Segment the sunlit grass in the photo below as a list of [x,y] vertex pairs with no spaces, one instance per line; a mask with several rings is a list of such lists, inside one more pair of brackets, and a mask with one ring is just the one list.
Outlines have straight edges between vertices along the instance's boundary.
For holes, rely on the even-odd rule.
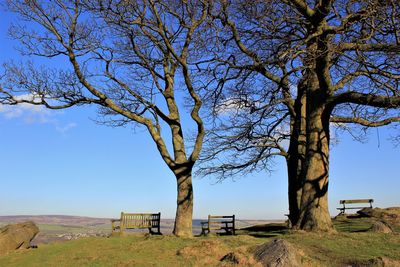
[[396,260],[400,260],[400,236],[398,235],[372,233],[368,232],[358,233],[347,233],[325,234],[313,234],[309,233],[305,234],[296,234],[286,235],[285,238],[292,243],[303,249],[306,255],[307,255],[315,261],[320,262],[327,266],[341,266],[341,264],[348,262],[364,262],[377,257],[385,257]]
[[[241,230],[237,236],[220,236],[198,237],[187,239],[177,238],[173,236],[152,236],[145,234],[133,234],[122,237],[93,237],[64,242],[41,245],[36,249],[12,252],[4,256],[0,256],[0,266],[93,266],[229,266],[229,264],[220,262],[221,257],[229,252],[240,251],[248,256],[259,245],[277,238],[284,238],[298,248],[303,250],[307,262],[311,262],[313,266],[345,266],[355,262],[361,265],[376,257],[384,257],[394,260],[400,261],[400,234],[383,234],[364,232],[371,226],[371,220],[362,219],[356,220],[339,220],[334,222],[339,233],[327,234],[320,234],[288,231],[278,224],[259,226],[247,231]],[[54,230],[60,230],[56,226]],[[49,230],[53,229],[49,226]]]

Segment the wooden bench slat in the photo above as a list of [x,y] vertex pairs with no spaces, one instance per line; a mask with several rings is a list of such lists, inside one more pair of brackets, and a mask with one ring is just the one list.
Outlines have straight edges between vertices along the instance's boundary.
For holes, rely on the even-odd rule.
[[[150,233],[154,233],[161,234],[160,229],[160,223],[161,213],[150,214],[146,213],[127,213],[121,212],[121,216],[120,219],[111,219],[112,225],[112,231],[119,229],[122,234],[124,229],[143,229],[148,228]],[[154,227],[157,231],[156,233],[152,230]],[[119,222],[119,225],[115,225],[116,222]]]
[[229,216],[223,216],[209,215],[208,217],[208,221],[206,221],[200,222],[202,227],[202,231],[201,234],[204,235],[209,233],[213,230],[216,231],[220,230],[224,230],[227,233],[235,234],[235,215]]
[[369,207],[372,208],[372,203],[375,201],[372,199],[352,199],[348,200],[340,200],[340,202],[338,202],[344,206],[338,208],[336,209],[340,210],[340,214],[344,214],[346,209],[360,209],[367,208],[367,206],[346,206],[347,203],[347,205],[364,203],[369,204]]
[[340,204],[345,204],[360,203],[373,203],[373,199],[354,199],[352,200],[340,200]]
[[[347,207],[346,205],[345,209],[359,209],[368,208],[366,206],[360,207],[362,206],[358,207]],[[340,210],[344,208],[343,207],[341,208],[336,208]]]

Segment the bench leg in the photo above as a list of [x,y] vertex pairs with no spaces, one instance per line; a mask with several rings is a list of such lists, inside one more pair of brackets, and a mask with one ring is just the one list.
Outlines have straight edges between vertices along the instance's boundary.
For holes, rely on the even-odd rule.
[[204,228],[203,227],[200,235],[202,236],[206,236],[206,233]]
[[235,235],[235,229],[233,228],[228,227],[226,228],[222,228],[224,229],[226,234]]
[[153,235],[162,235],[161,230],[160,232],[160,227],[157,227],[157,231],[153,231],[151,227],[147,228],[149,229],[149,233]]
[[204,236],[208,235],[210,233],[210,229],[208,228],[202,228],[201,235]]

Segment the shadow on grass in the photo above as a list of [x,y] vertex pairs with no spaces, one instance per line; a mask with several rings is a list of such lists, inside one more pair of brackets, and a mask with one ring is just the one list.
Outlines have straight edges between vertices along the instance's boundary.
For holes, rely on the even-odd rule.
[[342,232],[353,233],[368,232],[370,228],[371,228],[373,223],[373,219],[362,216],[356,215],[345,215],[343,216],[337,216],[337,217],[333,219],[333,223],[337,231]]
[[[340,232],[355,233],[368,232],[373,224],[373,219],[357,215],[350,215],[348,216],[343,216],[342,218],[334,219],[333,220],[334,225],[337,231]],[[274,237],[282,235],[289,233],[290,230],[285,223],[271,223],[269,224],[264,224],[251,226],[240,229],[236,231],[238,235],[249,235],[254,237],[263,238],[267,238]]]
[[[258,238],[268,238],[275,237],[281,235],[286,234],[289,230],[286,224],[284,223],[271,223],[267,224],[262,224],[256,225],[240,228],[235,230],[235,235],[239,236],[242,235],[247,235],[252,236]],[[221,232],[213,232],[209,234],[208,235],[226,236],[231,236],[232,234],[233,233]],[[197,235],[194,236],[198,237],[207,236],[207,235],[202,235],[201,233]]]
[[264,224],[246,227],[240,229],[236,231],[238,235],[244,234],[259,238],[267,238],[279,236],[288,233],[289,230],[286,224],[282,223],[272,223],[268,224]]
[[[334,226],[338,232],[351,233],[357,233],[368,232],[372,226],[373,222],[372,219],[357,215],[347,215],[338,217],[332,219]],[[270,238],[288,234],[290,230],[285,223],[270,223],[266,224],[262,224],[245,227],[236,229],[236,235],[247,235],[252,236],[258,238]],[[230,233],[212,233],[219,236],[224,236],[231,235]]]

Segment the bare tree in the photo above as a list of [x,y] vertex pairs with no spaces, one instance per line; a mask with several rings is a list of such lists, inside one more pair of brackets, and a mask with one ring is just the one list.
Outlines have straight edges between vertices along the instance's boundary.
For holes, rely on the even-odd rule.
[[349,125],[359,125],[366,128],[386,125],[400,121],[400,63],[400,2],[393,0],[378,1],[344,0],[273,0],[239,1],[220,1],[213,11],[215,32],[211,39],[216,44],[211,52],[218,60],[213,66],[213,76],[218,90],[211,92],[216,117],[213,130],[207,135],[212,146],[205,149],[204,159],[207,163],[201,169],[207,174],[219,174],[221,179],[245,171],[253,171],[268,168],[273,156],[284,156],[287,163],[289,187],[288,191],[290,219],[295,229],[330,231],[333,227],[328,209],[328,190],[330,127],[345,127]]
[[[205,21],[209,8],[209,1],[162,1],[152,0],[130,1],[98,0],[57,0],[53,1],[25,0],[9,0],[8,8],[19,15],[27,23],[14,25],[10,30],[12,36],[22,44],[22,52],[28,55],[48,58],[61,57],[65,59],[65,66],[59,69],[38,68],[34,63],[20,64],[7,64],[0,93],[2,102],[8,104],[17,104],[23,102],[45,106],[52,109],[60,109],[83,104],[97,105],[103,122],[116,126],[134,123],[145,127],[156,145],[161,157],[175,175],[177,183],[177,206],[174,230],[176,236],[192,236],[193,189],[192,182],[192,168],[199,156],[203,141],[204,133],[203,122],[199,114],[202,103],[197,91],[203,86],[193,73],[193,63],[202,57],[196,53],[196,44],[193,40]],[[186,98],[186,105],[195,127],[194,141],[189,143],[184,135],[184,130],[182,108],[183,98]],[[163,135],[162,130],[171,132]]]

